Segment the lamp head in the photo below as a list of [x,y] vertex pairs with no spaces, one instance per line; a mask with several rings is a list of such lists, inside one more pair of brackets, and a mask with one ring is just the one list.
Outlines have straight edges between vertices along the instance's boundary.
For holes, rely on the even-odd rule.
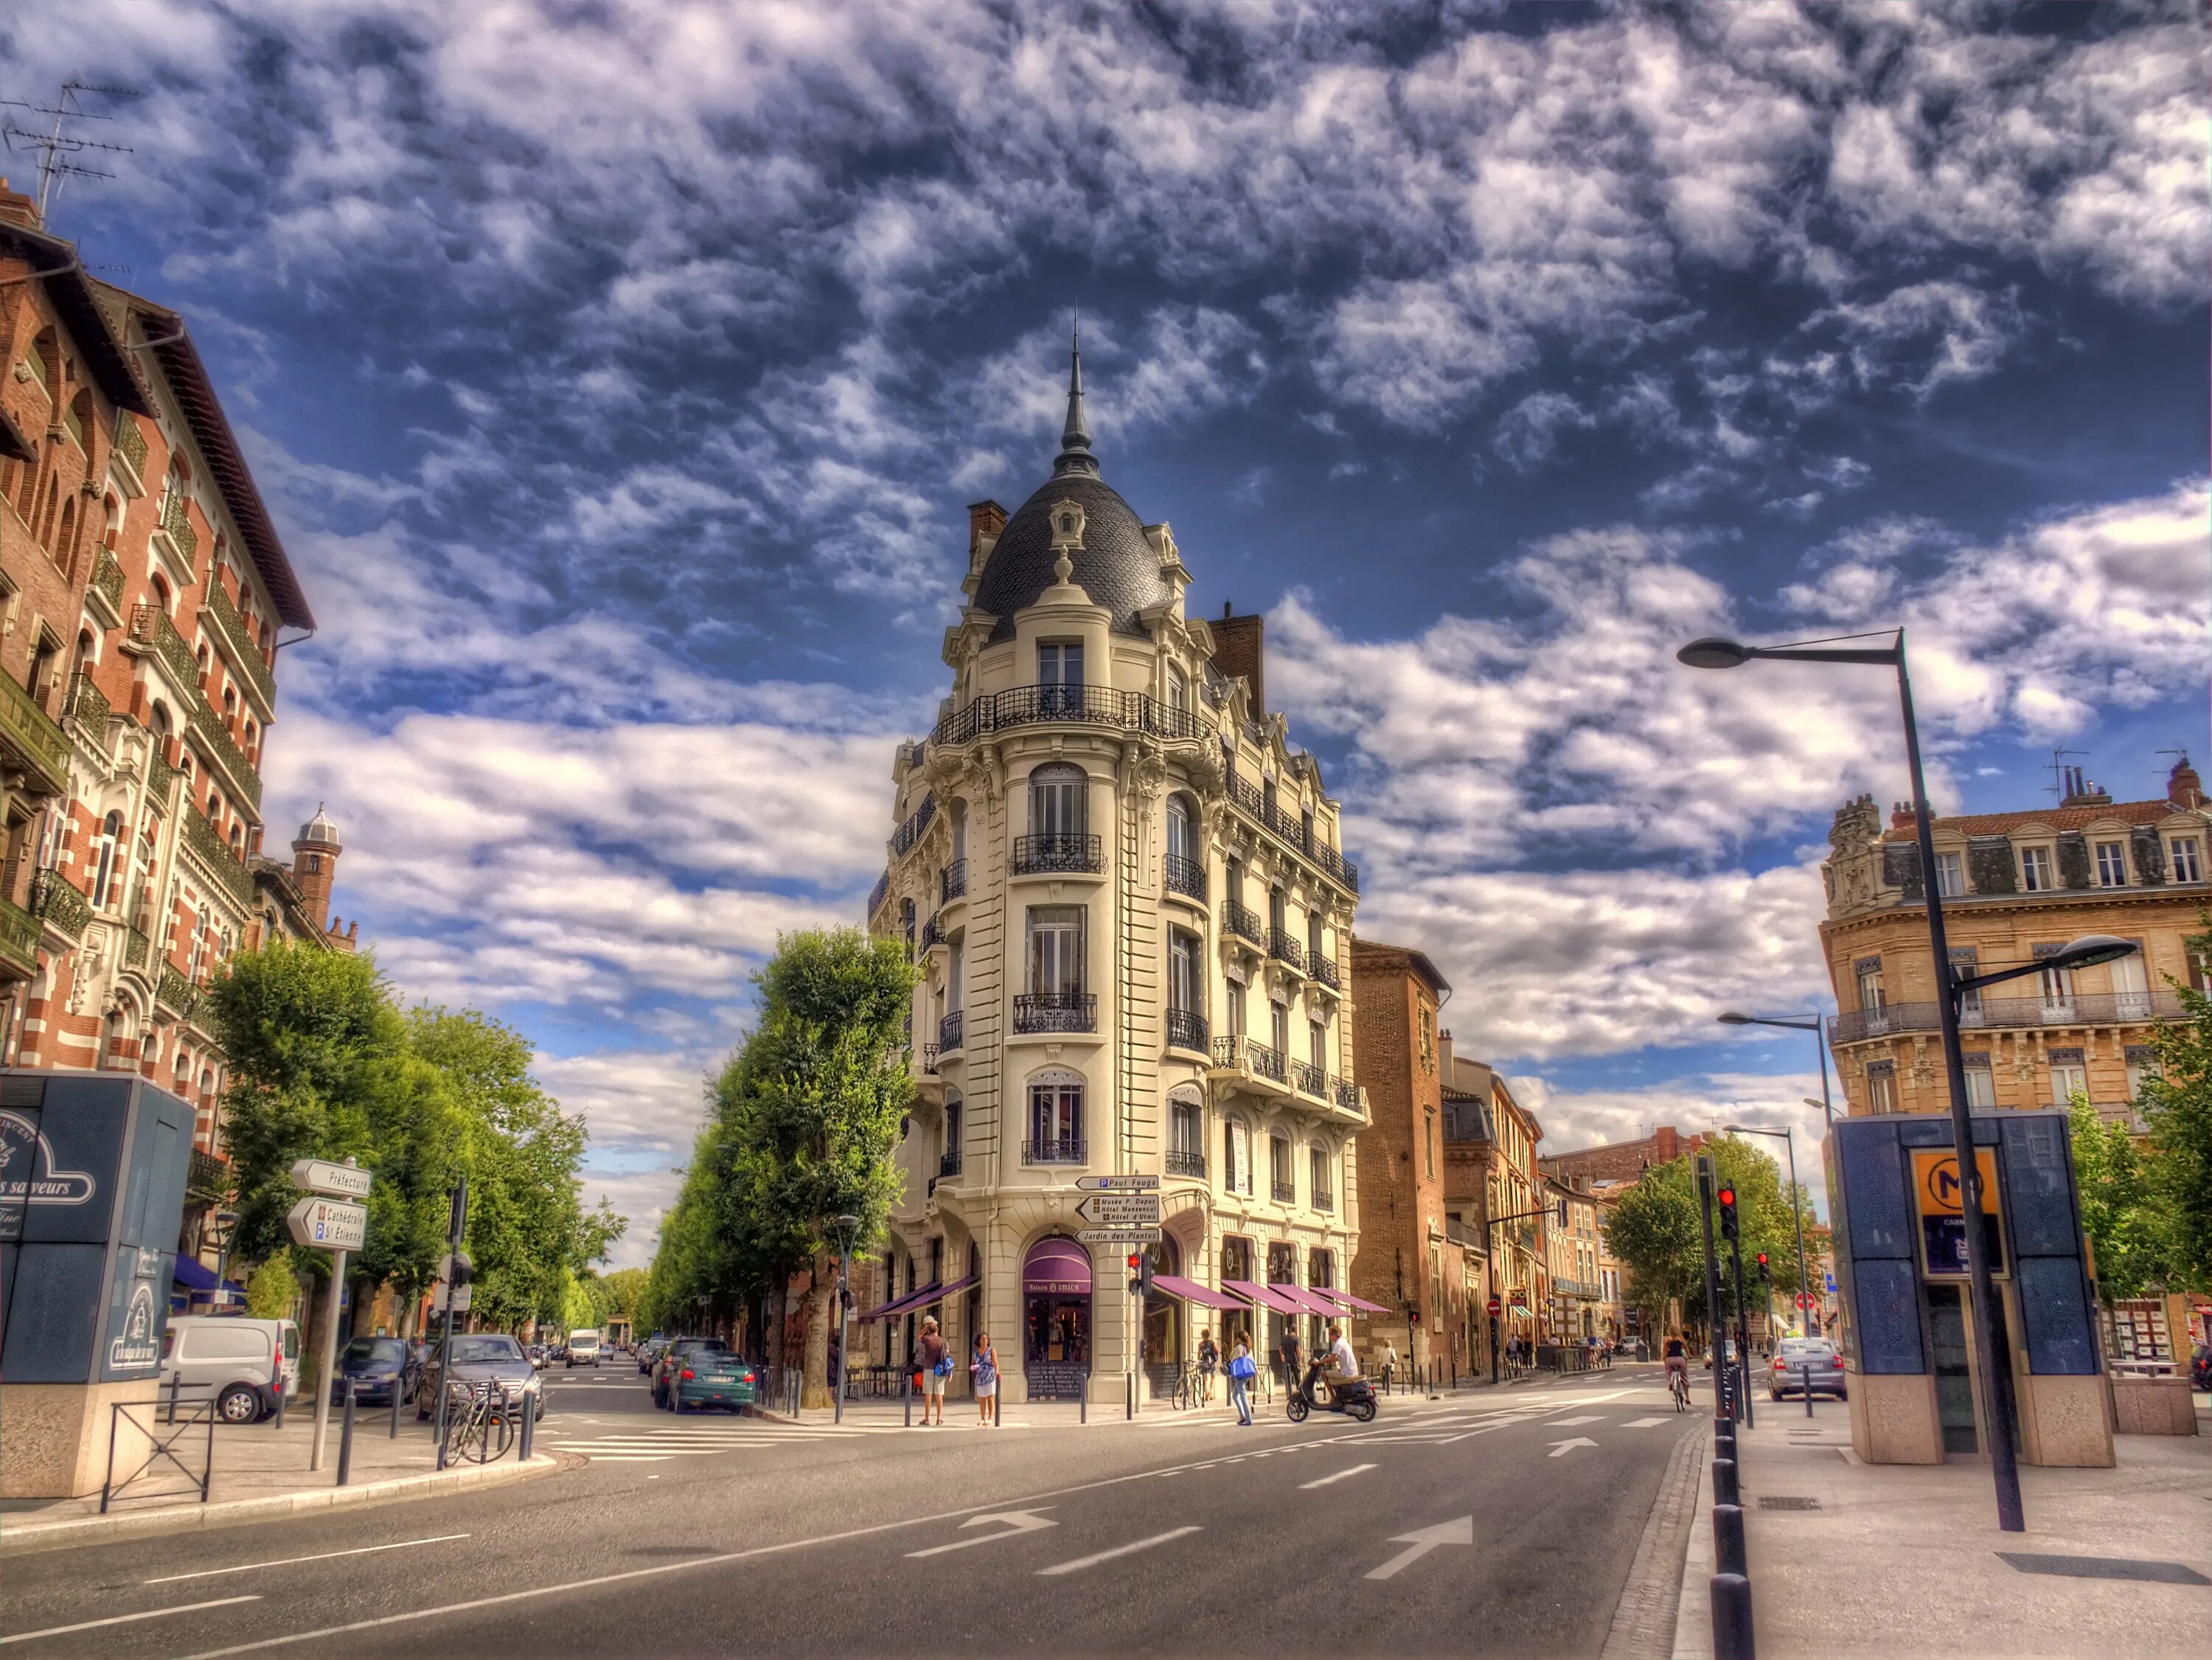
[[1716,1018],[1719,1023],[1738,1025],[1753,1023],[1751,1017],[1737,1012],[1728,1012],[1718,1014]]
[[1709,636],[1692,641],[1677,652],[1677,660],[1687,666],[1708,669],[1725,669],[1737,667],[1750,660],[1751,651],[1740,642],[1723,637]]
[[2134,941],[2109,935],[2092,934],[2080,937],[2070,942],[2044,965],[2073,969],[2106,964],[2134,953],[2138,948]]
[[1828,1104],[1814,1098],[1801,1098],[1803,1105],[1818,1110],[1826,1110]]

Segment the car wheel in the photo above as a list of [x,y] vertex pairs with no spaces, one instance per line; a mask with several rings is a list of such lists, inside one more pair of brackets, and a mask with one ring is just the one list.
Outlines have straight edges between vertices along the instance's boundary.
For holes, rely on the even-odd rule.
[[217,1412],[224,1422],[235,1426],[254,1423],[262,1414],[262,1399],[258,1390],[246,1383],[234,1383],[226,1387],[217,1396]]

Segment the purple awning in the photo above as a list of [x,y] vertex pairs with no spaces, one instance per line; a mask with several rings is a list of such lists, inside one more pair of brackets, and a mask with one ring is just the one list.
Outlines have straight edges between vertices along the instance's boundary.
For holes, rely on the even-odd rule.
[[1023,1268],[1023,1287],[1025,1294],[1067,1295],[1089,1295],[1092,1290],[1092,1266],[1089,1251],[1076,1241],[1062,1237],[1052,1237],[1039,1241],[1028,1253]]
[[1248,1306],[1236,1298],[1226,1296],[1180,1276],[1156,1274],[1152,1282],[1155,1286],[1185,1301],[1218,1310],[1237,1310]]
[[894,1317],[934,1304],[975,1284],[976,1276],[969,1275],[949,1283],[933,1283],[857,1317],[863,1323],[886,1317]]
[[1254,1282],[1224,1279],[1222,1288],[1276,1313],[1296,1315],[1306,1312],[1296,1301],[1280,1295],[1281,1287],[1261,1286]]
[[1289,1283],[1279,1283],[1270,1286],[1271,1290],[1298,1305],[1301,1311],[1333,1320],[1342,1317],[1344,1310],[1334,1303],[1328,1301],[1309,1288]]
[[1378,1304],[1333,1287],[1315,1287],[1316,1294],[1353,1310],[1366,1313],[1387,1313],[1390,1311],[1383,1305]]

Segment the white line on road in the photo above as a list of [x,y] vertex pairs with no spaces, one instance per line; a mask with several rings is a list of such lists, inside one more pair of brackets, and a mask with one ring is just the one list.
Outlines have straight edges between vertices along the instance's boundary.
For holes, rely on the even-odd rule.
[[1044,1577],[1060,1576],[1087,1569],[1103,1563],[1158,1546],[1202,1530],[1199,1525],[1188,1525],[1173,1530],[1091,1555],[1037,1570],[1036,1574]]
[[465,1539],[471,1536],[467,1532],[456,1534],[247,1564],[153,1578],[140,1582],[148,1586],[204,1578],[365,1554],[372,1554]]
[[905,1554],[910,1559],[929,1557],[1059,1525],[1056,1522],[1032,1511],[994,1513],[969,1517],[962,1524],[963,1529],[987,1523],[1001,1523],[1012,1524],[998,1533],[972,1535],[945,1544]]
[[[1621,1427],[1634,1429],[1658,1426],[1673,1420],[1668,1416],[1648,1416],[1626,1421]],[[1682,1414],[1674,1414],[1677,1418]]]
[[1327,1486],[1379,1467],[1373,1463],[1363,1463],[1300,1485],[1301,1490],[1309,1490]]
[[1583,1415],[1561,1419],[1547,1420],[1547,1426],[1560,1426],[1571,1427],[1603,1421],[1601,1416],[1595,1415]]
[[593,1462],[666,1462],[674,1454],[594,1453],[591,1456]]
[[258,1595],[245,1595],[197,1603],[159,1608],[127,1615],[115,1616],[33,1632],[0,1636],[0,1645],[26,1642],[42,1638],[228,1606],[262,1599]]
[[1552,1444],[1553,1449],[1548,1456],[1554,1458],[1561,1457],[1576,1447],[1589,1447],[1595,1450],[1598,1444],[1587,1438],[1579,1437]]

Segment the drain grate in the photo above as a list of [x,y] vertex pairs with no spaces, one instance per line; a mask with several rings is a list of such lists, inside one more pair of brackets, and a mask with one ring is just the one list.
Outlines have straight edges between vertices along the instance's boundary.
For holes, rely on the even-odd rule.
[[1999,1552],[1999,1557],[2022,1572],[2062,1576],[2144,1581],[2179,1584],[2212,1585],[2212,1579],[2183,1564],[2129,1559],[2109,1559],[2059,1554]]
[[1759,1505],[1762,1510],[1780,1511],[1814,1511],[1822,1508],[1817,1498],[1808,1496],[1780,1495],[1763,1495],[1759,1498]]

